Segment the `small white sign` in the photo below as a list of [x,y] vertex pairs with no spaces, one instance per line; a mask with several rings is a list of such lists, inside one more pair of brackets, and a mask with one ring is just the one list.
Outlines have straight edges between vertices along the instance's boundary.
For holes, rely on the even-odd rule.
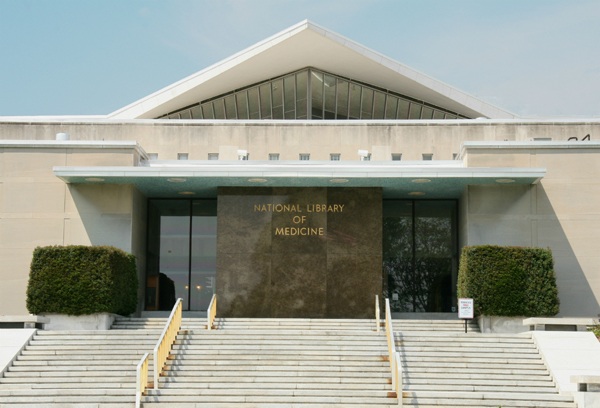
[[474,303],[473,299],[469,298],[460,298],[458,301],[459,306],[458,315],[459,319],[473,319],[474,315]]

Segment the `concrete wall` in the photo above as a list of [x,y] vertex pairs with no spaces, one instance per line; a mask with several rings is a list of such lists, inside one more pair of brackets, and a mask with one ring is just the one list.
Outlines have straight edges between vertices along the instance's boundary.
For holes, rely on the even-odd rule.
[[32,253],[36,246],[80,244],[85,245],[113,245],[128,252],[132,252],[132,202],[134,191],[130,185],[67,185],[52,173],[53,166],[78,165],[105,165],[112,162],[118,165],[132,165],[135,160],[133,149],[107,149],[100,152],[62,144],[54,146],[3,146],[0,150],[0,266],[0,315],[26,315],[26,290]]
[[341,160],[359,160],[357,149],[369,150],[372,154],[372,160],[391,160],[391,153],[402,153],[402,160],[421,160],[423,153],[433,153],[433,160],[451,160],[465,141],[529,141],[535,138],[550,138],[554,141],[566,141],[571,137],[577,137],[580,141],[586,134],[600,135],[600,122],[514,122],[483,120],[439,121],[303,121],[262,121],[258,122],[227,121],[223,122],[166,120],[162,121],[141,120],[125,122],[13,122],[0,123],[0,138],[23,140],[53,140],[58,132],[68,132],[72,140],[135,140],[149,153],[157,153],[160,160],[177,160],[177,153],[189,153],[189,160],[206,160],[209,153],[219,153],[222,160],[236,160],[238,149],[248,150],[251,160],[268,160],[268,153],[280,153],[280,160],[298,160],[299,153],[310,153],[312,160],[329,160],[330,153],[341,153]]
[[597,317],[600,312],[600,253],[597,248],[600,237],[600,161],[600,145],[572,145],[564,148],[541,146],[469,149],[465,160],[469,167],[491,167],[498,166],[539,167],[547,169],[547,174],[538,184],[530,186],[470,186],[462,204],[465,208],[462,221],[467,230],[465,243],[469,245],[489,244],[549,247],[553,253],[561,303],[560,316],[586,316]]

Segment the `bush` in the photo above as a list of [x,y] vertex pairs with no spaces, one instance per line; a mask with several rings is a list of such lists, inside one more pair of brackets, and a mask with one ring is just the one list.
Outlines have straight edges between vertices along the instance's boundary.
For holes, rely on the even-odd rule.
[[485,245],[464,247],[461,256],[458,280],[458,297],[474,298],[475,309],[477,314],[497,316],[552,316],[557,314],[559,310],[559,302],[551,250],[538,248],[506,247]]
[[82,246],[51,246],[36,248],[33,253],[26,299],[28,311],[33,314],[52,313],[75,315],[102,313],[113,313],[123,315],[128,315],[134,312],[137,306],[137,292],[138,284],[135,257],[117,248],[105,246],[94,247]]

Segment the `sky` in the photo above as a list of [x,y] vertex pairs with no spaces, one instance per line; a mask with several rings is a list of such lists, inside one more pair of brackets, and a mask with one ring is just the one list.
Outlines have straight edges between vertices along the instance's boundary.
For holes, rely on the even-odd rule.
[[438,80],[524,118],[600,118],[600,0],[219,0],[0,0],[0,116],[65,115],[103,115],[108,114],[306,19]]

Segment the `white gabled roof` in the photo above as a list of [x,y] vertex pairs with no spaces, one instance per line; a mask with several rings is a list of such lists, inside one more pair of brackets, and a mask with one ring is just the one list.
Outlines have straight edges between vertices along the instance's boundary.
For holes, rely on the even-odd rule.
[[481,117],[496,119],[515,118],[514,114],[496,107],[397,62],[346,38],[305,20],[228,58],[160,90],[108,115],[111,119],[148,119],[157,117],[224,93],[310,66],[327,72],[370,84],[412,97],[459,113],[472,118]]

